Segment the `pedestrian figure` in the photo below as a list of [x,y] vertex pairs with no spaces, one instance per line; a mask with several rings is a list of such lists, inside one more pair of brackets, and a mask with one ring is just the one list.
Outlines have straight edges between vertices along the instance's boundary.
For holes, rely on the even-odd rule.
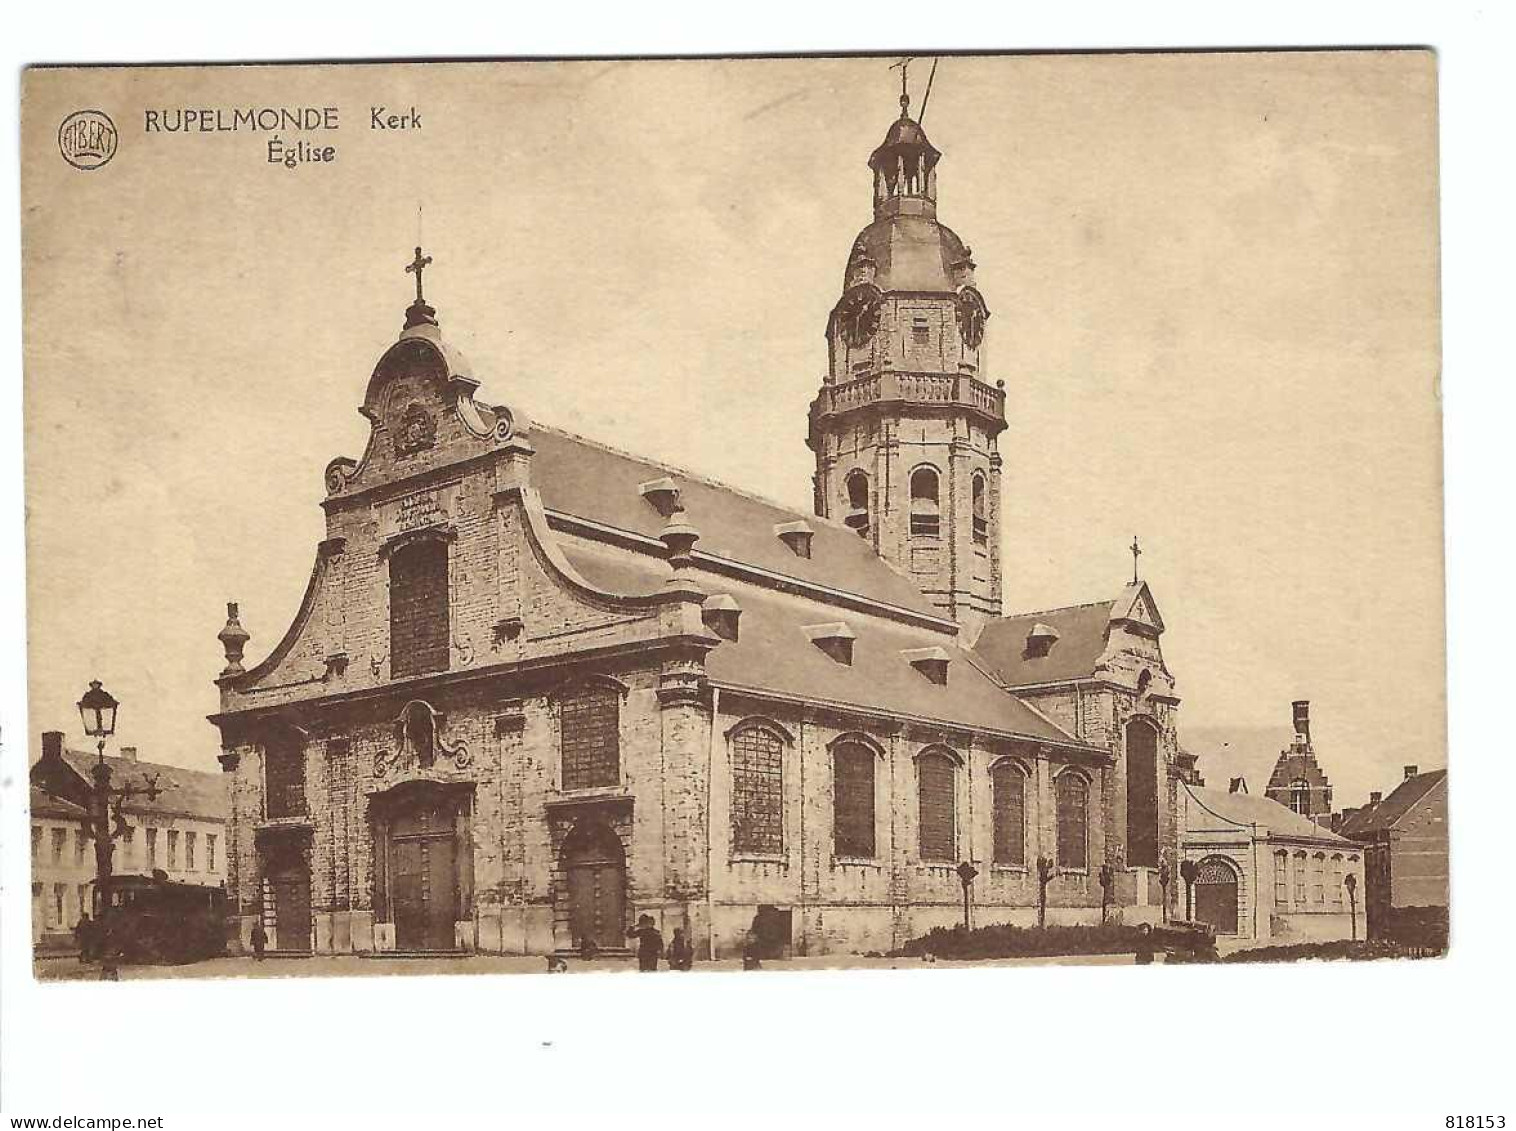
[[590,936],[586,935],[582,937],[580,945],[580,956],[583,961],[590,961],[596,958],[598,954],[598,946]]
[[1138,939],[1135,963],[1141,965],[1152,964],[1154,960],[1154,948],[1152,940],[1152,925],[1147,923],[1142,923],[1138,929]]
[[647,914],[641,914],[638,919],[637,926],[628,934],[638,938],[638,969],[644,972],[656,971],[664,948],[663,936],[656,928],[653,918]]
[[760,919],[756,915],[744,938],[743,951],[743,970],[756,970],[761,968],[760,954],[761,942],[761,936],[758,928]]
[[81,962],[87,963],[94,960],[96,948],[96,935],[94,923],[87,911],[83,911],[75,928],[74,933],[80,956]]
[[682,928],[675,928],[668,950],[669,969],[681,971],[691,971],[693,960],[693,948],[687,936]]
[[257,921],[253,927],[250,937],[255,959],[262,961],[267,941],[267,934],[261,921]]

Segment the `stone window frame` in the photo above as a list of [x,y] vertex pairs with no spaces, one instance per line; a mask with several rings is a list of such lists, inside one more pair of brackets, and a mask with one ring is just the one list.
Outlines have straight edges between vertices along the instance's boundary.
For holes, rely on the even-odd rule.
[[[1024,759],[1010,755],[1003,755],[994,759],[989,766],[991,833],[991,866],[992,870],[1026,873],[1029,869],[1028,861],[1031,838],[1028,834],[1033,816],[1036,778],[1033,770]],[[1020,775],[1022,788],[1021,805],[1022,812],[1021,859],[1020,864],[999,859],[999,808],[997,776],[1004,770],[1012,770]]]
[[1288,910],[1290,906],[1290,889],[1289,866],[1290,855],[1287,849],[1279,849],[1274,852],[1274,899],[1276,908]]
[[[880,851],[881,838],[880,833],[881,815],[889,806],[880,804],[881,779],[880,766],[889,764],[888,754],[878,741],[861,731],[844,731],[825,744],[828,754],[828,767],[832,789],[831,826],[832,864],[863,865],[877,867],[883,867]],[[870,766],[872,773],[870,802],[871,828],[870,833],[871,851],[866,855],[838,852],[837,817],[839,806],[837,764],[838,752],[845,747],[856,747],[874,756]]]
[[[547,696],[555,737],[555,787],[560,794],[591,794],[608,791],[620,792],[625,786],[625,761],[623,755],[627,745],[622,732],[625,724],[625,707],[630,691],[628,685],[611,676],[600,673],[584,673],[569,678],[558,685]],[[614,693],[613,701],[616,709],[616,723],[613,730],[616,740],[616,766],[615,781],[605,784],[567,786],[565,779],[563,707],[565,702],[588,690]]]
[[[1053,844],[1056,869],[1060,873],[1075,875],[1085,875],[1089,874],[1090,846],[1090,809],[1094,799],[1093,779],[1087,771],[1078,766],[1065,766],[1052,777],[1052,789],[1054,801],[1054,831]],[[1084,789],[1084,803],[1082,807],[1083,863],[1077,866],[1065,865],[1062,847],[1062,826],[1065,811],[1060,786],[1066,778],[1079,781]]]
[[[1129,869],[1144,868],[1155,870],[1159,867],[1163,856],[1162,837],[1162,818],[1163,802],[1161,784],[1164,761],[1162,744],[1163,730],[1157,719],[1146,713],[1137,713],[1128,717],[1121,727],[1121,736],[1123,759],[1123,775],[1124,819],[1122,831],[1125,848],[1126,865]],[[1131,857],[1133,822],[1131,810],[1131,752],[1130,735],[1134,727],[1146,727],[1153,735],[1152,806],[1153,826],[1152,830],[1154,856],[1151,862],[1133,863]],[[1147,687],[1139,676],[1139,694],[1145,694]],[[1151,672],[1144,668],[1143,673],[1151,683]]]
[[1317,850],[1311,857],[1311,905],[1316,909],[1320,910],[1324,909],[1327,903],[1326,896],[1326,883],[1327,859],[1325,851]]
[[[963,829],[962,806],[960,795],[962,772],[966,766],[964,758],[953,748],[942,743],[933,743],[922,748],[912,758],[915,774],[915,847],[917,860],[927,867],[952,865],[959,860]],[[923,838],[924,823],[922,819],[923,789],[922,766],[930,760],[940,760],[947,763],[951,769],[949,794],[951,825],[947,857],[926,856]]]
[[1304,850],[1297,850],[1291,855],[1292,873],[1292,909],[1301,910],[1308,906],[1307,899],[1307,882],[1306,869],[1307,855]]
[[[907,477],[908,509],[908,530],[910,538],[930,541],[940,541],[942,537],[942,473],[937,466],[929,462],[922,462],[912,467]],[[931,476],[931,494],[917,494],[917,479],[924,474]],[[918,501],[924,504],[918,509]]]
[[[787,831],[787,799],[786,784],[790,777],[789,767],[795,740],[789,731],[773,719],[760,715],[745,716],[724,732],[727,747],[729,781],[731,785],[728,802],[729,855],[734,860],[786,861],[789,842]],[[754,733],[766,734],[778,743],[779,765],[777,800],[778,845],[773,850],[738,844],[738,823],[736,819],[738,784],[738,743],[743,737]]]
[[989,542],[988,477],[981,471],[975,471],[971,477],[971,523],[972,541],[974,545],[987,547]]
[[[457,538],[457,531],[448,525],[407,531],[390,538],[379,548],[379,556],[386,566],[386,637],[391,679],[408,679],[451,671],[452,657],[453,612],[452,605],[454,590],[453,574],[454,562],[453,544]],[[423,548],[440,547],[444,559],[443,568],[444,597],[442,606],[446,619],[441,666],[411,668],[408,663],[402,671],[395,646],[395,628],[393,594],[394,585],[393,566],[396,558],[408,559],[410,552]]]
[[1329,901],[1332,907],[1341,910],[1346,904],[1344,891],[1345,863],[1344,853],[1338,852],[1331,855],[1330,862],[1329,882],[1331,893],[1331,897]]

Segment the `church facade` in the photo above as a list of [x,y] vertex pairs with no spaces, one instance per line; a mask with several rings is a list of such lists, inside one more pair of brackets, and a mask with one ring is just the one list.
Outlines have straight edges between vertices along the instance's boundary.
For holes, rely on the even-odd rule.
[[752,928],[772,952],[819,954],[884,950],[963,916],[965,862],[974,924],[1050,922],[1159,919],[1177,854],[1175,688],[1159,647],[1164,624],[1150,589],[1135,576],[1116,596],[1070,608],[1006,615],[1001,558],[1003,387],[986,374],[987,301],[976,288],[971,250],[936,218],[938,153],[902,99],[901,114],[871,157],[873,219],[853,244],[827,328],[829,369],[810,411],[808,439],[816,464],[811,514],[531,421],[518,407],[478,400],[479,379],[446,340],[421,287],[427,259],[416,249],[416,299],[369,379],[360,410],[372,428],[362,459],[335,459],[326,468],[325,531],[296,620],[260,663],[243,666],[248,634],[229,605],[218,714],[230,801],[226,865],[232,937],[245,949],[258,922],[284,952],[616,951],[640,914],[688,931],[700,956],[735,954]]

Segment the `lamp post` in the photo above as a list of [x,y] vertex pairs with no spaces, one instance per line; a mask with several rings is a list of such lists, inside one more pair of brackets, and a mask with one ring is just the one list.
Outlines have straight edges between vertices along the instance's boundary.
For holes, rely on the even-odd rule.
[[1198,865],[1194,861],[1186,859],[1180,863],[1180,873],[1186,885],[1186,922],[1194,922],[1193,907],[1193,888],[1198,875]]
[[956,871],[963,888],[964,926],[965,933],[971,929],[970,894],[972,881],[977,877],[978,871],[970,862],[964,861],[958,865]]
[[156,774],[144,785],[111,786],[111,770],[104,760],[105,740],[114,733],[119,703],[95,679],[77,704],[86,735],[97,740],[97,761],[91,772],[93,783],[85,825],[95,843],[96,865],[97,915],[94,927],[100,942],[101,980],[118,980],[113,950],[105,925],[111,907],[114,841],[128,828],[122,812],[122,804],[128,798],[141,795],[153,801],[159,793]]
[[1169,917],[1169,910],[1167,893],[1172,879],[1172,866],[1166,853],[1160,855],[1158,875],[1161,891],[1161,920],[1167,924]]

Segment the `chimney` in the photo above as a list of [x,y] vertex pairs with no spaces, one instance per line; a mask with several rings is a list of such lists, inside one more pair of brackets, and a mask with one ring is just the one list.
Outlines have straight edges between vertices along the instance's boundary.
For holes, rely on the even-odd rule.
[[1381,791],[1372,791],[1369,796],[1369,802],[1370,806],[1377,806],[1382,800],[1383,795]]
[[1292,702],[1294,728],[1295,732],[1303,737],[1308,745],[1310,741],[1309,718],[1309,700],[1299,700]]
[[48,731],[42,733],[42,740],[43,758],[56,761],[62,758],[64,732]]
[[1406,765],[1403,767],[1404,773],[1404,778],[1409,779],[1415,777],[1418,772],[1418,765]]
[[138,760],[137,749],[135,746],[123,746],[119,748],[118,756],[126,761],[135,762]]

